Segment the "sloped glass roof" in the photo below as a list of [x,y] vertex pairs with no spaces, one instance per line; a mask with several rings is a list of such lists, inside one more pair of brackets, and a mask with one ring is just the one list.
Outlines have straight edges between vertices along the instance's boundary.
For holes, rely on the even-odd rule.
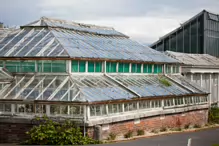
[[112,28],[102,27],[92,25],[88,25],[71,22],[69,22],[62,20],[49,19],[44,17],[39,20],[22,27],[20,31],[15,31],[6,37],[0,40],[0,57],[57,57],[80,58],[107,59],[120,60],[129,60],[151,62],[173,63],[177,63],[177,61],[163,54],[148,47],[142,45],[130,39],[126,36],[116,31]]
[[178,96],[196,94],[206,94],[206,92],[201,90],[196,86],[184,81],[184,80],[180,75],[174,76],[172,80],[164,76],[161,76],[170,82],[171,86],[168,87],[162,84],[159,80],[160,76],[154,75],[147,76],[143,75],[134,75],[130,76],[126,75],[112,75],[110,76],[98,75],[40,75],[34,74],[36,75],[17,75],[14,77],[14,81],[0,89],[0,99],[4,99],[11,100],[15,99],[28,100],[58,101],[65,101],[88,102],[103,101],[122,100],[126,100],[134,98],[140,98],[170,96]]

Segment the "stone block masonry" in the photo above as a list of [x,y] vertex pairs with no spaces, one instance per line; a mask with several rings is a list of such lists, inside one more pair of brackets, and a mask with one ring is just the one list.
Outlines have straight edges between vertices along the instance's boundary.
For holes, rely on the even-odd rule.
[[[196,124],[201,125],[205,125],[208,121],[208,110],[206,109],[202,109],[200,110],[190,111],[182,113],[173,114],[158,116],[149,117],[145,118],[124,121],[112,123],[101,125],[102,127],[101,136],[102,134],[102,139],[107,139],[110,133],[113,133],[117,135],[117,137],[122,137],[130,130],[134,132],[135,135],[137,131],[137,130],[141,129],[142,130],[146,130],[144,131],[149,132],[152,130],[158,130],[162,128],[162,127],[171,128],[182,127],[182,128],[187,124],[194,125]],[[89,127],[88,130],[88,135],[91,137],[95,137],[95,132],[94,127]]]

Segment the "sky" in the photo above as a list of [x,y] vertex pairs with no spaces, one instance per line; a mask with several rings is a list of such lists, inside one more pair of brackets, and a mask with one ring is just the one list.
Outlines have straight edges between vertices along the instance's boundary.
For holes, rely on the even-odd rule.
[[142,43],[146,44],[150,44],[158,40],[162,36],[178,27],[182,23],[198,13],[205,9],[211,12],[219,14],[219,0],[0,0],[0,21],[7,25],[12,26],[18,26],[22,25],[27,24],[38,19],[43,16],[68,20],[78,22],[99,25],[113,27],[117,30],[129,36],[133,39]]

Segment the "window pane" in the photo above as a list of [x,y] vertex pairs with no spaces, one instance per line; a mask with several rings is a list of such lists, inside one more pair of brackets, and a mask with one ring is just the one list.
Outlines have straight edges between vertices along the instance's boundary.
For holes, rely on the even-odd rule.
[[43,63],[43,72],[52,72],[52,63],[49,61],[47,61]]
[[124,72],[127,73],[129,72],[129,63],[124,63]]
[[35,61],[23,61],[25,62],[21,62],[21,72],[35,72]]
[[136,73],[136,64],[132,64],[132,71],[131,69],[132,73]]
[[72,72],[78,72],[78,61],[73,60],[72,63]]
[[6,65],[5,66],[8,71],[13,72],[20,72],[20,62],[18,61],[6,61]]
[[152,73],[152,64],[149,64],[148,67],[148,73]]
[[158,73],[158,65],[156,63],[154,66],[154,72],[155,74]]
[[123,63],[119,63],[118,70],[118,72],[124,72],[123,67],[124,69],[124,64]]
[[88,72],[94,72],[94,62],[88,61]]
[[162,65],[158,65],[157,72],[158,73],[162,73],[163,72],[162,69]]
[[64,61],[52,61],[52,72],[66,72],[66,62]]
[[106,72],[111,72],[111,63],[110,62],[106,62]]
[[90,116],[95,116],[95,106],[90,106]]
[[116,67],[117,63],[116,62],[112,62],[111,65],[111,72],[116,72]]
[[137,64],[137,73],[141,73],[141,64]]
[[149,65],[145,64],[143,66],[143,71],[144,73],[148,73],[148,66]]
[[102,62],[95,62],[96,68],[95,67],[95,72],[102,72]]
[[85,72],[85,67],[86,69],[85,65],[87,63],[84,61],[79,61],[79,72]]

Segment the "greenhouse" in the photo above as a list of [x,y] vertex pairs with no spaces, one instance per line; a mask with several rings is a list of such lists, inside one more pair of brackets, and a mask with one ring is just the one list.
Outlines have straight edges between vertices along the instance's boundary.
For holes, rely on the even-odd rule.
[[3,117],[8,116],[18,118],[32,119],[35,116],[40,116],[45,114],[50,117],[57,117],[68,118],[83,121],[87,128],[97,125],[103,125],[123,121],[140,119],[144,117],[186,112],[192,110],[208,109],[208,93],[197,85],[189,82],[184,77],[180,75],[181,70],[180,63],[176,60],[169,57],[164,54],[150,48],[142,45],[132,40],[127,36],[117,31],[112,28],[78,23],[73,22],[42,17],[41,19],[26,25],[22,26],[5,37],[0,39],[0,115]]

